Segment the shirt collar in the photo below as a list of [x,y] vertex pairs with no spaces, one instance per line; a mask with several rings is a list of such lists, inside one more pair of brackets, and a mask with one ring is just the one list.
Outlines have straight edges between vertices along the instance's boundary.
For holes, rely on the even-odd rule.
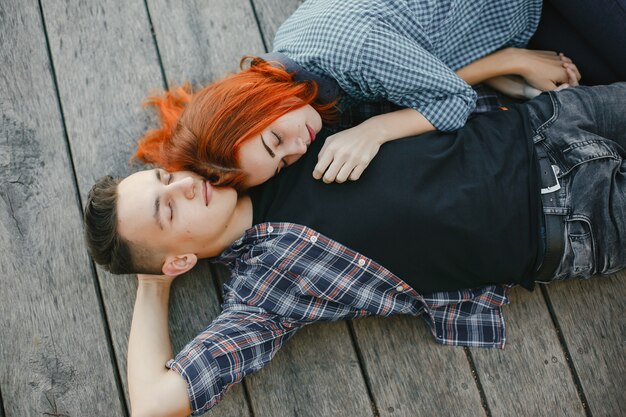
[[317,100],[321,102],[330,102],[338,98],[341,94],[341,90],[336,80],[330,77],[313,73],[284,54],[277,52],[273,52],[260,55],[259,57],[269,63],[277,63],[282,64],[287,72],[294,74],[294,80],[299,82],[311,80],[315,82],[318,86]]

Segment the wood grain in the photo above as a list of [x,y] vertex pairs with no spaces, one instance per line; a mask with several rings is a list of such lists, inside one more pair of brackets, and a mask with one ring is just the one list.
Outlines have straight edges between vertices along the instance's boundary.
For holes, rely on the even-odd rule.
[[94,276],[82,240],[80,208],[71,161],[68,156],[62,117],[58,102],[38,2],[6,0],[0,3],[0,114],[0,274],[3,278],[0,290],[0,386],[7,416],[34,416],[49,415],[78,416],[99,415],[122,416],[124,409],[115,380],[112,353],[106,337],[106,326],[98,300]]
[[305,1],[303,0],[253,0],[259,23],[262,29],[264,38],[266,42],[269,51],[271,51],[275,34],[280,25]]
[[473,379],[472,372],[463,349],[441,346],[435,343],[432,336],[421,318],[409,316],[402,316],[391,318],[371,318],[356,320],[353,324],[359,347],[362,353],[365,371],[371,387],[380,417],[410,417],[418,415],[431,416],[480,416],[485,414],[482,406],[479,392]]
[[346,322],[335,323],[320,323],[306,327],[298,332],[277,355],[265,370],[249,378],[252,405],[256,416],[270,417],[287,416],[309,417],[326,416],[346,417],[359,416],[374,416],[356,354],[351,344]]
[[576,392],[576,388],[548,311],[539,288],[531,293],[521,288],[515,288],[511,293],[511,305],[504,309],[506,321],[507,337],[505,350],[489,349],[471,349],[477,373],[485,393],[488,405],[494,417],[507,416],[585,416],[584,410]]
[[[128,162],[135,143],[148,119],[139,105],[145,93],[154,82],[161,83],[161,76],[144,4],[138,0],[127,2],[110,0],[96,3],[76,1],[63,2],[59,1],[43,3],[43,13],[48,30],[51,53],[58,75],[58,86],[82,202],[96,179],[106,174],[125,175],[131,172]],[[127,341],[135,294],[135,278],[130,276],[113,276],[98,268],[98,275],[120,376],[127,395],[126,372]]]
[[555,312],[574,367],[579,378],[590,410],[594,417],[605,416],[626,416],[626,272],[623,271],[611,277],[595,277],[587,281],[571,281],[552,284],[546,288]]
[[[74,1],[64,7],[51,3],[45,3],[44,13],[49,30],[52,54],[59,73],[59,88],[81,192],[84,197],[96,178],[109,173],[125,175],[132,171],[127,162],[137,139],[148,127],[151,117],[138,105],[150,89],[163,85],[162,75],[144,1],[127,2],[119,0],[109,0],[97,4]],[[210,322],[216,313],[217,299],[207,266],[179,280],[172,290],[170,324],[174,348],[179,349]],[[114,276],[98,269],[115,352],[123,383],[126,388],[126,353],[136,285],[135,276]],[[222,410],[223,415],[247,415],[248,411],[244,396],[233,394]]]
[[202,86],[239,70],[239,62],[244,55],[260,54],[264,52],[260,35],[249,0],[213,0],[209,1],[195,0],[176,2],[165,0],[149,0],[149,6],[163,64],[164,69],[170,84],[179,84],[184,81],[189,81],[195,86]]

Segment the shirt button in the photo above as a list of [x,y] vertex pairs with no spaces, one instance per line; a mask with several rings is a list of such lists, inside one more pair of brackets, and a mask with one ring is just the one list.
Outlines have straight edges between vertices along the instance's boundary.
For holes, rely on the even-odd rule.
[[396,287],[396,291],[398,292],[401,292],[405,290],[404,286],[400,285]]
[[360,266],[364,266],[366,262],[364,259],[359,259],[358,261],[358,265]]
[[317,240],[317,236],[311,236],[310,238],[310,242],[313,243],[315,243]]
[[268,226],[267,228],[267,232],[270,233],[272,233],[274,230],[273,226]]

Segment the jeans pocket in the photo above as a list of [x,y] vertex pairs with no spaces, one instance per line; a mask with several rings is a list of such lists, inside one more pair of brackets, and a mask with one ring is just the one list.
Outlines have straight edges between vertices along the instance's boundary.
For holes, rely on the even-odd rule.
[[566,230],[568,241],[570,247],[572,259],[572,264],[571,277],[574,277],[586,279],[591,277],[594,273],[594,269],[595,261],[593,236],[591,232],[591,226],[588,220],[584,218],[577,217],[566,220]]

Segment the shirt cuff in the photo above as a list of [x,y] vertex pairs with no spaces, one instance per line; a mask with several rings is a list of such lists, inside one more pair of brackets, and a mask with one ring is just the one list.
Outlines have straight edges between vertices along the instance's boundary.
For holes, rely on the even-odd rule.
[[219,368],[216,362],[209,352],[202,345],[186,349],[179,353],[176,358],[167,362],[166,367],[177,372],[187,381],[188,393],[193,416],[198,416],[204,414],[221,400],[224,393],[223,385]]
[[421,113],[437,130],[444,131],[452,131],[463,127],[467,119],[475,106],[477,95],[471,87],[467,95],[460,95],[448,96],[425,103],[414,103],[414,105],[409,104],[405,107],[412,107]]

